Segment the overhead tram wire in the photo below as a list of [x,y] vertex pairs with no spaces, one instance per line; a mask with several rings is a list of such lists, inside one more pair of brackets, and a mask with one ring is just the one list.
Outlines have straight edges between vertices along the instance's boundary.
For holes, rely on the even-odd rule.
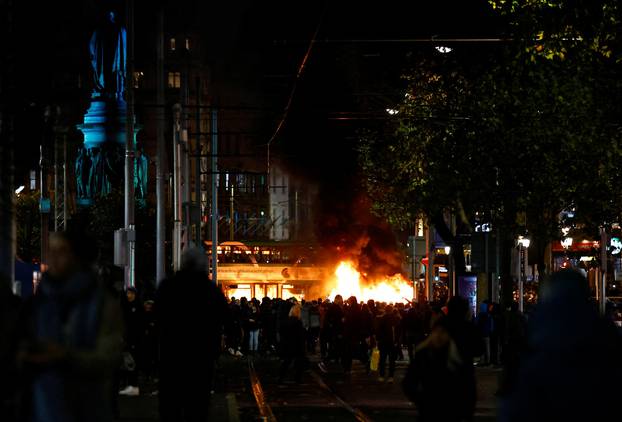
[[284,110],[281,118],[273,134],[267,144],[267,174],[270,175],[270,148],[272,143],[276,138],[280,132],[288,116],[299,81],[309,58],[312,50],[317,38],[317,36],[321,27],[327,6],[325,5],[313,35],[310,41],[307,49],[298,68],[298,70]]
[[[485,44],[490,43],[498,43],[511,42],[512,38],[445,38],[432,37],[428,38],[394,39],[324,39],[316,40],[314,44],[430,44],[453,43],[481,43]],[[275,45],[299,44],[305,41],[300,40],[282,40],[278,41],[275,41]]]

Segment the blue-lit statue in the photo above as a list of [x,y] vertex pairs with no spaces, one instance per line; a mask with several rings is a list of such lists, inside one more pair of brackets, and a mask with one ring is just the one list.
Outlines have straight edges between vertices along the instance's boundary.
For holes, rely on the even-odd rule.
[[[127,106],[124,96],[127,81],[126,58],[126,31],[116,12],[110,10],[90,38],[89,48],[94,85],[89,108],[84,116],[84,122],[76,126],[84,135],[84,145],[77,155],[75,165],[78,205],[91,206],[97,198],[104,197],[115,189],[121,189],[124,171],[124,160],[127,132]],[[139,154],[135,159],[135,173],[134,182],[136,189],[136,197],[143,200],[146,196],[148,158],[143,154]],[[141,127],[135,124],[132,142],[136,145],[136,135]]]
[[95,85],[93,93],[93,98],[106,97],[122,99],[126,81],[126,33],[125,29],[118,21],[117,15],[113,11],[109,12],[104,24],[93,33],[89,45],[92,69],[93,67]]
[[142,148],[141,148],[136,151],[135,163],[134,178],[134,183],[136,198],[141,199],[147,199],[148,166],[148,159],[144,152]]
[[83,178],[85,163],[85,157],[84,148],[80,147],[78,150],[78,155],[75,161],[75,173],[77,188],[77,197],[82,198],[86,197],[86,187],[84,181],[84,176]]

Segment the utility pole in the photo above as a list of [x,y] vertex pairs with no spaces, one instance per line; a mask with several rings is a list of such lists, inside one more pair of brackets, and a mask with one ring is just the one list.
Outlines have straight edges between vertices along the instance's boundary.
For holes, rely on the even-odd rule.
[[235,185],[234,181],[231,181],[230,203],[230,215],[229,236],[229,240],[232,241],[234,240],[235,227],[234,226],[235,222],[234,221],[234,197]]
[[493,301],[497,302],[501,301],[499,292],[500,270],[500,259],[501,237],[501,230],[496,226],[495,245],[495,273],[492,280],[492,295]]
[[299,209],[299,192],[297,188],[295,191],[295,201],[294,216],[295,220],[294,229],[294,238],[297,242],[299,239],[299,232],[300,224],[299,220],[300,216]]
[[524,287],[526,276],[525,266],[526,262],[525,255],[525,245],[521,242],[519,246],[520,258],[520,277],[518,286],[519,288],[518,294],[519,296],[518,300],[519,306],[519,311],[524,314]]
[[0,289],[12,288],[15,278],[15,260],[16,250],[14,174],[14,164],[13,155],[14,139],[13,116],[15,104],[15,88],[11,81],[12,74],[14,70],[14,48],[15,44],[13,14],[14,1],[8,0],[3,3],[5,13],[0,14],[0,50],[2,65],[0,69]]
[[173,242],[173,269],[176,273],[180,268],[181,258],[182,213],[181,170],[181,153],[180,130],[180,120],[181,108],[180,104],[173,105],[173,126],[174,130],[173,155],[174,168],[173,175],[173,207],[174,211]]
[[[15,220],[14,167],[13,154],[13,116],[9,108],[8,104],[0,104],[0,224],[0,289],[12,288],[15,278],[16,233]],[[0,87],[0,95],[2,92],[4,87]],[[8,286],[2,286],[5,282]]]
[[189,151],[188,126],[189,84],[189,76],[188,53],[186,50],[186,65],[182,73],[181,88],[180,92],[181,94],[180,102],[182,107],[180,116],[181,118],[181,150],[181,164],[182,174],[181,178],[182,198],[182,242],[181,252],[192,242],[191,234],[189,233],[191,224],[190,213],[191,200],[190,199],[190,168]]
[[212,281],[218,286],[218,200],[218,164],[217,160],[218,146],[218,132],[217,119],[218,115],[216,109],[212,109],[211,114],[211,184],[211,218],[212,266]]
[[599,284],[600,295],[599,308],[601,315],[605,316],[606,312],[606,302],[607,298],[606,291],[606,283],[608,260],[607,254],[608,238],[605,225],[600,230],[601,237],[600,240],[601,262],[600,268],[601,266],[600,276],[597,281]]
[[183,230],[182,241],[182,251],[190,245],[192,241],[190,230],[191,222],[191,206],[190,189],[191,185],[190,180],[190,160],[189,155],[190,146],[188,136],[187,121],[185,113],[186,109],[184,107],[184,128],[181,133],[181,142],[183,177],[182,176],[183,186],[182,194],[183,196],[183,209],[182,226]]
[[416,246],[417,240],[417,234],[415,229],[415,235],[409,237],[410,249],[411,276],[413,289],[413,299],[416,303],[417,299],[417,281],[418,277],[417,272],[417,250]]
[[195,210],[194,214],[195,237],[196,245],[200,250],[204,250],[202,242],[202,232],[201,228],[202,222],[201,204],[202,200],[201,189],[201,156],[202,154],[201,141],[201,81],[199,75],[196,78],[196,106],[195,124],[196,128],[195,163],[195,182],[194,186],[195,194],[194,202]]
[[134,161],[135,156],[134,149],[134,94],[133,90],[134,70],[134,0],[127,0],[126,11],[127,43],[126,97],[127,95],[126,134],[124,207],[124,217],[125,229],[127,232],[127,248],[128,258],[125,269],[125,288],[135,287],[135,233],[134,210],[135,203],[134,190]]
[[51,107],[47,106],[44,112],[44,122],[43,133],[40,146],[39,168],[40,184],[40,197],[39,208],[41,219],[41,231],[40,236],[41,250],[40,254],[41,272],[45,272],[48,262],[49,240],[49,224],[50,200],[48,196],[47,177],[48,170],[47,167],[47,147],[49,143],[48,137],[50,129]]
[[[448,260],[448,267],[449,272],[448,277],[448,282],[450,285],[449,294],[450,298],[457,295],[456,273],[455,266],[455,254],[459,253],[463,254],[463,250],[457,251],[454,243],[449,249]],[[456,239],[456,218],[453,212],[450,215],[450,231],[452,236]]]
[[432,225],[428,223],[426,231],[426,248],[428,255],[428,264],[426,274],[426,295],[429,303],[433,302],[434,297],[434,258],[435,254],[434,245],[433,233],[434,229]]
[[156,287],[166,277],[165,261],[166,257],[165,248],[165,191],[164,187],[165,179],[164,171],[165,163],[164,126],[165,113],[164,110],[164,60],[164,2],[161,0],[158,15],[158,32],[156,49],[157,55],[156,91],[158,108],[157,113],[157,141],[156,174],[156,260]]
[[62,231],[66,230],[66,224],[68,217],[67,190],[67,129],[56,124],[54,127],[54,231]]

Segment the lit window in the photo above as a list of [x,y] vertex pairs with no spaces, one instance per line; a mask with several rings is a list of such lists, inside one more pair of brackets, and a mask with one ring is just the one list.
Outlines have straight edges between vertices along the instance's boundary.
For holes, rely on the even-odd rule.
[[185,48],[186,50],[190,50],[190,38],[185,38]]
[[171,88],[180,88],[181,83],[181,79],[180,72],[168,72],[168,87]]
[[170,38],[170,49],[171,51],[175,51],[176,49],[176,39],[174,38]]

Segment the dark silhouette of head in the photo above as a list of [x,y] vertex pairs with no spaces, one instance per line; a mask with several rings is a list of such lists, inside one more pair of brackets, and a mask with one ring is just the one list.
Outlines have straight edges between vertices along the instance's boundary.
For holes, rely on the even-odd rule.
[[447,307],[447,314],[448,318],[458,321],[459,320],[465,320],[468,318],[470,309],[467,300],[459,296],[455,296],[448,300]]
[[590,293],[589,286],[586,277],[581,273],[574,269],[564,269],[553,274],[549,282],[544,284],[540,296],[540,304],[544,305],[550,303],[554,303],[563,302],[567,304],[584,304],[589,301]]

